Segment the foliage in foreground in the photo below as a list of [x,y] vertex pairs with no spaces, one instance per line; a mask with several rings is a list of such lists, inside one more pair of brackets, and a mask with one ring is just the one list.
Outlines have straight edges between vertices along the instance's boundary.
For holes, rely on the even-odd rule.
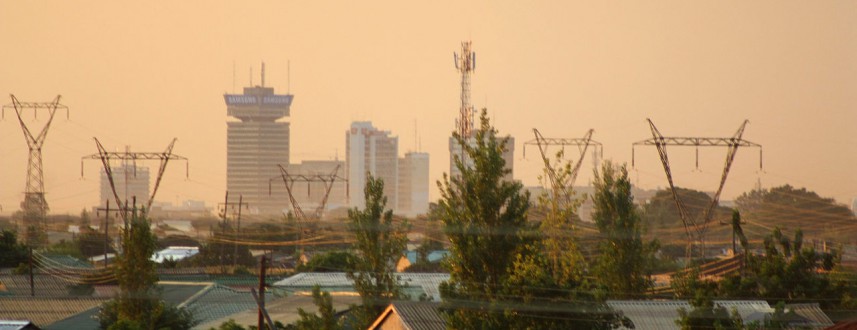
[[[455,136],[464,151],[463,159],[456,155],[455,164],[462,175],[446,178],[439,184],[442,196],[436,214],[443,222],[445,232],[451,244],[449,257],[446,262],[450,272],[450,280],[441,284],[442,310],[448,329],[488,329],[503,328],[526,329],[606,329],[619,325],[621,318],[599,299],[582,272],[586,268],[574,242],[569,223],[572,219],[576,203],[551,203],[545,198],[541,207],[548,211],[546,221],[539,226],[528,222],[529,196],[522,192],[521,183],[504,180],[508,173],[502,155],[508,140],[499,139],[484,110],[480,118],[481,124],[474,137]],[[559,175],[567,175],[570,166],[563,165]],[[571,186],[561,186],[562,194],[570,193]]]
[[606,288],[610,297],[624,299],[641,297],[652,285],[651,276],[655,261],[654,255],[659,246],[657,241],[644,242],[642,238],[642,221],[631,192],[631,185],[626,166],[618,166],[606,161],[600,171],[596,171],[594,181],[595,193],[593,200],[595,210],[593,217],[601,235],[604,237],[600,245],[601,254],[596,262],[595,271],[601,285]]
[[365,201],[365,209],[361,210],[356,208],[349,210],[348,215],[350,221],[349,228],[355,236],[354,249],[359,253],[353,258],[351,266],[346,274],[348,278],[354,280],[354,287],[361,297],[361,305],[353,307],[357,328],[367,328],[384,309],[393,301],[403,296],[402,288],[399,283],[399,279],[395,274],[395,264],[406,248],[408,227],[408,223],[394,224],[392,220],[392,210],[386,209],[387,197],[383,194],[384,186],[384,181],[367,174],[367,182],[364,189]]
[[148,219],[135,209],[129,216],[127,227],[122,234],[122,254],[117,256],[115,273],[119,284],[120,292],[117,297],[102,305],[97,316],[101,329],[189,329],[198,323],[190,311],[165,304],[156,288],[157,276],[155,269],[155,264],[150,258],[156,249],[156,237],[151,233]]

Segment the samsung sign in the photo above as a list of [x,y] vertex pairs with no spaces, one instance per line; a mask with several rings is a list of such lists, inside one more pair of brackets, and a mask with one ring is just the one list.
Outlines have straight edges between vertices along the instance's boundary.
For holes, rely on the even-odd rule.
[[291,95],[266,95],[261,97],[261,104],[259,101],[260,97],[252,95],[232,95],[228,94],[224,95],[227,105],[255,105],[259,104],[268,105],[283,105],[287,106],[291,103],[293,96]]

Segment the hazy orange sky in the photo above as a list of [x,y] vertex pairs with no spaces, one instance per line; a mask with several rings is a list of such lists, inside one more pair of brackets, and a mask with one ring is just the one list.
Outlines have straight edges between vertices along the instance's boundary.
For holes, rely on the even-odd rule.
[[[167,2],[63,1],[8,1],[0,4],[0,92],[27,101],[48,101],[60,93],[72,116],[55,120],[43,151],[47,200],[53,212],[77,212],[98,202],[98,162],[86,162],[84,180],[80,178],[80,157],[96,152],[93,135],[112,150],[129,145],[136,151],[161,151],[174,136],[179,139],[174,152],[190,158],[190,180],[185,180],[183,165],[169,167],[157,200],[204,200],[211,205],[221,200],[225,189],[226,111],[222,95],[249,84],[251,66],[257,83],[260,61],[267,62],[266,84],[287,92],[287,61],[291,67],[291,92],[295,95],[291,119],[291,160],[344,158],[345,132],[352,120],[367,120],[399,136],[400,153],[415,149],[415,121],[423,150],[431,154],[432,200],[438,196],[434,183],[448,168],[447,140],[458,112],[459,82],[452,55],[462,40],[472,40],[478,59],[472,87],[475,107],[487,107],[499,131],[516,136],[515,178],[535,186],[541,163],[534,148],[522,155],[522,142],[532,139],[532,127],[552,137],[581,137],[589,127],[596,130],[594,139],[603,143],[606,158],[630,163],[632,142],[651,137],[645,119],[652,118],[663,134],[675,136],[731,136],[745,118],[750,120],[744,138],[764,145],[765,171],[759,173],[757,151],[740,150],[723,199],[731,199],[760,182],[766,187],[788,183],[849,204],[857,190],[857,1],[542,1],[427,1],[189,1]],[[25,183],[27,148],[16,119],[9,112],[0,124],[0,204],[6,214],[18,209]],[[700,172],[694,172],[694,150],[673,148],[670,155],[678,185],[703,190],[716,189],[726,149],[701,149]],[[655,149],[637,149],[637,163],[631,179],[645,189],[667,186]],[[585,163],[578,183],[591,180],[592,164]],[[45,116],[27,122],[37,128]]]

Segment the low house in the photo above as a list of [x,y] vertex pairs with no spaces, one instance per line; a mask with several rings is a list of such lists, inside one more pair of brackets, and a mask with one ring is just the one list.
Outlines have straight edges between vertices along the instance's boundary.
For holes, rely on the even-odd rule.
[[166,260],[170,260],[177,261],[197,255],[199,252],[199,247],[175,246],[171,246],[167,248],[160,251],[155,252],[151,259],[153,261],[157,263],[162,263]]
[[41,329],[32,323],[32,322],[24,320],[6,320],[0,319],[0,330],[39,330]]
[[439,304],[430,302],[417,302],[403,301],[401,302],[394,302],[387,307],[384,311],[369,328],[369,330],[399,330],[403,329],[410,330],[446,330],[445,323],[438,309]]
[[[417,262],[418,256],[418,251],[408,251],[396,262],[396,272],[404,272],[406,268],[407,268]],[[432,251],[427,254],[426,259],[431,263],[438,262],[444,258],[450,253],[446,250],[435,250],[437,251]]]

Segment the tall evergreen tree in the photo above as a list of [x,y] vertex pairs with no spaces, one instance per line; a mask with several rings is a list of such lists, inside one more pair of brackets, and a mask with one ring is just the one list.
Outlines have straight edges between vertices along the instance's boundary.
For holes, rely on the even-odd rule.
[[466,162],[459,156],[455,155],[455,164],[461,175],[453,177],[445,176],[443,182],[439,184],[442,197],[438,205],[438,213],[444,224],[444,230],[451,243],[448,263],[451,279],[440,286],[448,327],[462,329],[499,328],[508,327],[502,305],[504,287],[512,274],[514,263],[522,253],[526,255],[531,239],[522,234],[529,228],[525,218],[529,207],[528,195],[521,192],[521,183],[503,180],[508,171],[501,154],[506,150],[507,139],[498,140],[495,128],[491,127],[484,108],[480,117],[481,125],[473,138],[455,135],[455,139],[462,147]]
[[392,210],[386,208],[387,198],[383,193],[384,183],[382,179],[368,175],[365,189],[365,209],[361,210],[356,208],[349,210],[348,215],[350,221],[349,228],[354,233],[356,240],[354,247],[359,253],[353,261],[351,269],[346,275],[354,281],[354,286],[361,297],[362,305],[356,309],[357,323],[357,328],[367,328],[392,300],[399,298],[403,295],[398,278],[395,274],[395,263],[406,249],[408,224],[404,222],[397,225],[392,222]]
[[634,203],[626,165],[618,166],[606,161],[600,171],[595,170],[594,189],[594,219],[603,239],[600,245],[600,256],[596,264],[596,277],[607,290],[610,297],[621,298],[639,297],[653,284],[650,278],[654,262],[654,254],[658,248],[657,241],[645,242],[641,239],[642,225],[638,209]]
[[97,316],[102,329],[123,328],[158,329],[189,329],[198,323],[188,310],[165,304],[161,298],[155,284],[158,280],[154,262],[150,259],[157,247],[156,238],[150,229],[150,223],[143,210],[139,211],[135,208],[128,216],[128,220],[122,234],[121,253],[117,256],[115,272],[120,291],[116,298],[105,303],[101,308]]

